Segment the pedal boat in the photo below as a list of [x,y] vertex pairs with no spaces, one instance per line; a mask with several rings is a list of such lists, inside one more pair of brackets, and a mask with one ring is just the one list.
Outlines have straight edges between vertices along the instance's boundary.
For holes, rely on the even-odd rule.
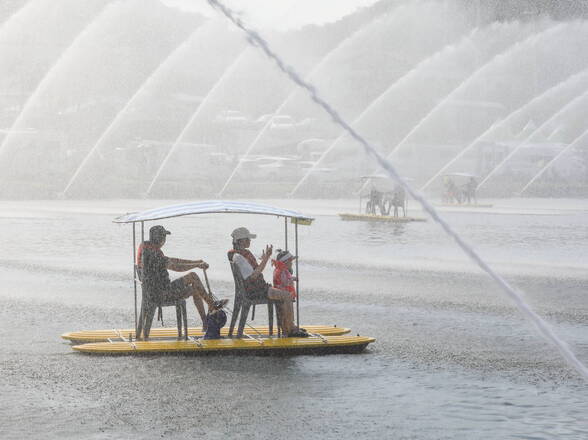
[[[388,176],[382,175],[370,175],[361,177],[365,181],[359,191],[359,208],[357,213],[339,213],[339,217],[344,221],[359,221],[374,222],[397,223],[425,222],[427,218],[422,218],[407,216],[408,208],[408,200],[403,189],[391,184]],[[391,209],[395,195],[398,191],[402,191],[399,194],[401,205],[397,205],[395,209],[402,210],[403,215],[394,216],[388,215]],[[377,210],[373,196],[373,193],[380,196],[380,203],[378,204],[381,214],[376,214]],[[364,193],[365,188],[369,188],[368,192]],[[404,180],[413,180],[405,177]],[[388,203],[388,209],[384,208]]]
[[[476,183],[476,188],[473,197],[469,198],[470,202],[466,203],[467,197],[463,196],[464,203],[460,203],[457,199],[455,194],[453,197],[447,193],[441,203],[434,205],[439,207],[462,208],[492,208],[493,204],[478,203],[475,193],[478,186],[476,179],[480,176],[465,172],[455,172],[451,173],[443,174],[444,181],[447,179],[459,179],[458,181],[459,187],[454,183],[454,188],[459,191],[460,187],[463,195],[464,190],[463,189],[467,180],[474,179],[474,183]],[[474,204],[470,201],[474,199]]]
[[[62,338],[78,345],[71,345],[74,351],[89,354],[112,355],[155,354],[159,353],[176,354],[218,354],[222,353],[237,354],[268,354],[285,355],[308,354],[355,353],[363,351],[370,343],[375,342],[375,338],[349,335],[350,328],[320,325],[304,325],[310,336],[305,338],[270,335],[268,327],[261,326],[257,327],[247,326],[244,330],[242,337],[229,336],[230,329],[226,327],[221,330],[221,339],[204,339],[201,326],[188,329],[187,334],[179,335],[178,329],[172,328],[152,329],[148,340],[137,340],[137,279],[135,275],[134,281],[135,329],[94,330],[65,333]],[[115,218],[114,223],[132,223],[133,256],[134,274],[137,273],[135,258],[137,248],[136,225],[140,223],[140,239],[144,241],[145,222],[188,215],[226,213],[271,215],[284,219],[285,235],[285,249],[288,250],[288,218],[294,227],[295,252],[298,256],[298,225],[310,225],[314,219],[298,212],[255,203],[220,201],[209,201],[174,205],[125,215]],[[298,259],[296,259],[295,271],[298,296],[295,309],[296,323],[300,328],[300,303],[301,297]],[[206,284],[210,293],[210,287],[205,273]]]

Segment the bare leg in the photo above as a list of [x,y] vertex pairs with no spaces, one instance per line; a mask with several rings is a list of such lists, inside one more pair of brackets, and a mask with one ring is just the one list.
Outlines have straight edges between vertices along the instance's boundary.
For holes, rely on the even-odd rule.
[[293,306],[291,297],[289,292],[269,287],[268,290],[268,298],[274,300],[278,302],[278,306],[280,310],[281,320],[281,324],[283,331],[287,334],[293,331],[295,328],[293,320]]
[[201,319],[202,323],[203,330],[206,331],[207,327],[206,312],[202,298],[197,295],[192,295],[193,300],[196,308]]
[[196,308],[201,318],[204,327],[206,327],[206,312],[204,307],[203,300],[207,303],[209,311],[212,308],[214,301],[204,287],[201,281],[196,273],[191,272],[181,278],[185,281],[184,282],[189,288],[186,297],[192,296]]

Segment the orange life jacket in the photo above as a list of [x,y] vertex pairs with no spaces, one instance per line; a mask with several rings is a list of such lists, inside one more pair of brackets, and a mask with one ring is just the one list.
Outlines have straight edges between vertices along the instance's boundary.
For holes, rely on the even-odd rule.
[[137,266],[137,274],[140,281],[143,277],[143,263],[142,259],[143,253],[145,249],[152,249],[158,253],[163,254],[160,248],[147,241],[148,242],[142,242],[139,246],[137,253],[136,268]]
[[[278,289],[283,290],[290,292],[292,300],[296,299],[297,295],[295,287],[293,283],[292,276],[288,268],[285,263],[277,260],[272,260],[272,264],[275,268],[273,275],[273,286]],[[284,274],[287,280],[289,284],[285,285],[282,283],[282,277]]]
[[[149,249],[153,250],[157,253],[164,255],[160,247],[156,246],[149,242],[142,242],[139,246],[137,253],[136,267],[137,275],[139,280],[143,282],[143,263],[142,259],[143,253],[145,249]],[[157,318],[158,321],[161,321],[163,327],[163,320],[162,307],[159,303],[157,306],[158,311]],[[160,298],[156,301],[160,302]]]

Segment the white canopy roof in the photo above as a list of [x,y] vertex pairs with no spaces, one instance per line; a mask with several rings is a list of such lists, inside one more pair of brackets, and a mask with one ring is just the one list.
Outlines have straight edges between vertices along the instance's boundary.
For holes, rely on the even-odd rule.
[[114,223],[131,223],[145,221],[149,221],[195,214],[224,213],[243,213],[280,216],[310,221],[314,219],[299,212],[274,207],[262,204],[248,202],[226,201],[216,200],[212,201],[195,202],[173,205],[124,215],[114,219]]

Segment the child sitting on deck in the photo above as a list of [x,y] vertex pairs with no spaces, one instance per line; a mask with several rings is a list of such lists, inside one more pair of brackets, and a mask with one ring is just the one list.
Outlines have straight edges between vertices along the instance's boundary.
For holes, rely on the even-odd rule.
[[296,290],[294,284],[296,278],[292,276],[292,263],[297,257],[292,255],[290,252],[278,250],[277,258],[271,262],[275,267],[273,275],[273,287],[290,292],[291,297],[293,301],[296,300],[297,296]]

